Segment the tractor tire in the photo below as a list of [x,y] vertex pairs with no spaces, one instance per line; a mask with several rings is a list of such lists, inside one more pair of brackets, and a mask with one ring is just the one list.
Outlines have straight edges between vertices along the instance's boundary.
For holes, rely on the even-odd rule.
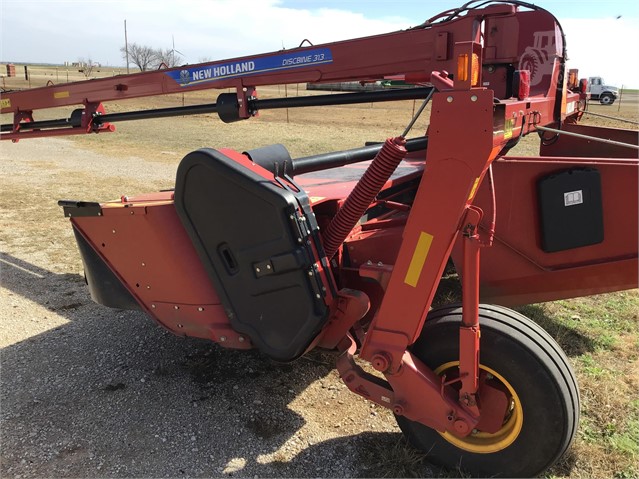
[[608,93],[603,93],[605,94],[602,94],[599,100],[602,105],[611,105],[614,103],[615,99],[613,95]]
[[[493,433],[475,431],[465,438],[459,438],[447,432],[441,433],[424,425],[401,416],[395,416],[400,428],[412,445],[427,454],[426,459],[436,464],[474,476],[487,477],[535,477],[551,467],[566,451],[575,436],[579,420],[580,400],[575,376],[564,353],[556,343],[543,329],[521,314],[503,307],[488,305],[480,305],[481,348],[480,353],[480,368],[502,383],[510,393],[511,405],[500,431]],[[431,311],[419,339],[411,348],[413,354],[440,375],[446,373],[449,379],[458,370],[459,348],[459,329],[462,313],[460,307],[449,306]]]
[[530,73],[530,86],[536,86],[541,82],[543,77],[542,64],[543,61],[541,53],[537,50],[529,50],[527,49],[520,59],[519,68],[521,70],[528,70]]

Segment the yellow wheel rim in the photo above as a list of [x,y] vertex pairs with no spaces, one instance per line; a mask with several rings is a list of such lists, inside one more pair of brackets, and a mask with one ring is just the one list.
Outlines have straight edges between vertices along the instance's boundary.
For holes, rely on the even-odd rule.
[[[490,374],[507,388],[511,396],[510,406],[508,411],[504,418],[504,422],[500,430],[494,433],[490,433],[479,431],[475,431],[465,437],[458,437],[451,433],[447,432],[441,432],[439,433],[445,440],[459,448],[469,452],[483,454],[494,453],[504,449],[511,445],[517,438],[522,428],[523,422],[523,412],[520,400],[514,388],[498,373],[492,369],[480,364],[480,369]],[[434,372],[439,375],[446,371],[459,365],[459,361],[452,361],[444,364],[437,368]]]

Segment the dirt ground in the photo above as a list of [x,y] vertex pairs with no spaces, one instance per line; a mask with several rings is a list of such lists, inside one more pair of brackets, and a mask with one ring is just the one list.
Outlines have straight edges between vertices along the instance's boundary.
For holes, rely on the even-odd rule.
[[[1,405],[2,458],[0,476],[4,477],[204,477],[229,475],[247,477],[399,477],[416,474],[426,478],[443,474],[425,462],[417,465],[390,413],[350,393],[336,375],[333,352],[314,352],[289,366],[272,362],[255,352],[232,352],[204,341],[178,338],[163,330],[141,313],[108,309],[92,302],[84,283],[81,263],[70,227],[56,203],[57,199],[108,200],[127,194],[171,188],[177,166],[184,153],[203,146],[232,147],[240,150],[282,141],[295,156],[358,146],[367,140],[378,140],[400,132],[411,116],[412,102],[401,102],[396,106],[335,107],[288,111],[266,112],[256,120],[228,126],[208,116],[120,124],[116,133],[70,139],[42,139],[0,144],[0,267],[2,284],[0,289]],[[111,105],[110,111],[165,106],[182,102],[180,96]],[[623,112],[621,116],[636,117],[636,104]],[[285,92],[273,88],[265,95],[278,96]],[[204,97],[190,96],[183,101],[198,102]],[[616,105],[602,112],[616,115]],[[570,471],[558,471],[558,475],[570,475]]]

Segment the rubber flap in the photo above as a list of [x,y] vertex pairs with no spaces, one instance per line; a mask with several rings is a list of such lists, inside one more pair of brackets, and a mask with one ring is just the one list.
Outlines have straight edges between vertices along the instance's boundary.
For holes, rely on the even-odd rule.
[[175,204],[179,216],[195,247],[201,260],[225,307],[230,323],[238,332],[248,335],[259,349],[272,358],[281,361],[290,361],[300,356],[320,331],[328,317],[328,309],[323,300],[322,287],[313,267],[317,261],[309,245],[312,234],[299,211],[299,203],[295,195],[274,181],[273,175],[244,157],[237,161],[216,150],[202,149],[186,155],[179,166],[176,179]]
[[550,175],[539,180],[538,184],[541,230],[541,247],[546,252],[554,252],[597,244],[604,240],[604,228],[601,183],[599,171],[595,169],[583,168],[577,168]]

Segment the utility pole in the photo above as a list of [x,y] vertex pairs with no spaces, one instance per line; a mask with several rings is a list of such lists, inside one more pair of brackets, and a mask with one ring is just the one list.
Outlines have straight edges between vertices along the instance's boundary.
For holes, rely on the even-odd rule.
[[125,45],[126,65],[127,70],[127,74],[129,74],[129,64],[128,45],[127,31],[126,22],[126,18],[124,21]]

